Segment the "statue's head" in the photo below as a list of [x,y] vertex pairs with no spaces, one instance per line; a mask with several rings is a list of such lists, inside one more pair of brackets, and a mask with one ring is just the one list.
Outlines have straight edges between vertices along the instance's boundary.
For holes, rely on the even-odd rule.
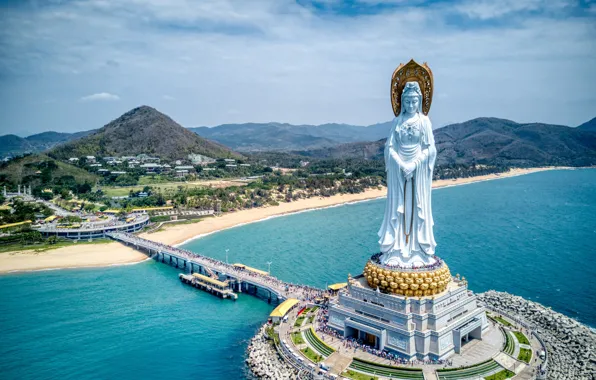
[[408,114],[412,114],[421,111],[422,99],[422,93],[419,86],[418,82],[407,82],[403,89],[401,102],[402,108],[402,113]]

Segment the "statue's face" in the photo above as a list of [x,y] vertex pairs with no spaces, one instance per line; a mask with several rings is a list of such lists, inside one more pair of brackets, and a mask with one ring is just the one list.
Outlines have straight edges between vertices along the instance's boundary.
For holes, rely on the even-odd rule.
[[402,103],[403,101],[405,111],[409,114],[415,113],[418,109],[419,107],[419,103],[420,99],[419,98],[416,94],[406,94],[403,98]]

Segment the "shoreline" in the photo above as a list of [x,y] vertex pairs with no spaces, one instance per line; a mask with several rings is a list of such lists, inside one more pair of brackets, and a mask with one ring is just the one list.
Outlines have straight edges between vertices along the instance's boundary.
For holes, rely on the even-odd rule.
[[[361,193],[355,194],[340,194],[325,198],[317,197],[302,199],[288,203],[281,203],[277,206],[272,206],[242,210],[225,214],[219,217],[206,218],[198,223],[168,226],[163,230],[152,233],[143,233],[139,236],[165,244],[178,246],[214,233],[224,230],[287,215],[384,198],[386,194],[386,187],[379,189],[368,189]],[[83,245],[76,247],[66,247],[39,253],[29,251],[7,252],[0,254],[0,275],[10,273],[65,269],[102,267],[134,264],[147,260],[147,255],[115,242],[103,244]],[[433,190],[486,181],[512,177],[550,170],[573,170],[581,168],[567,167],[542,167],[544,168],[512,169],[508,172],[471,177],[445,180],[437,180],[433,182]]]

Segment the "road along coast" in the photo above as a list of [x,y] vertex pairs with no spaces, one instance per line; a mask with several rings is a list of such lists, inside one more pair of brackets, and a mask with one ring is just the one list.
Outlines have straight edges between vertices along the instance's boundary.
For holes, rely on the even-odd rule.
[[[169,245],[176,245],[195,238],[222,230],[278,216],[304,211],[335,206],[385,197],[387,191],[385,187],[381,187],[354,194],[340,194],[329,197],[314,197],[286,203],[281,203],[277,206],[270,206],[227,213],[219,217],[207,218],[198,223],[171,225],[164,225],[164,229],[154,233],[140,235],[145,238]],[[49,269],[110,266],[142,261],[146,259],[145,255],[134,251],[117,243],[106,243],[59,248],[42,252],[22,251],[0,253],[0,274],[17,271],[31,271],[43,269]],[[465,178],[433,181],[433,187],[438,188],[454,186],[527,174],[548,170],[574,169],[563,167],[547,167],[543,168],[513,169],[508,172]]]

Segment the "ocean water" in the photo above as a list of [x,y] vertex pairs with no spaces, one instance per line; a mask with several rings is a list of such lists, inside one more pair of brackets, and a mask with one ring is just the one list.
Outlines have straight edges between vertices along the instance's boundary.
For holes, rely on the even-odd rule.
[[[237,379],[245,378],[244,355],[248,341],[274,307],[245,294],[235,302],[223,300],[181,284],[177,278],[178,270],[150,260],[137,265],[96,269],[62,270],[0,276],[0,377],[4,379],[54,378]],[[474,291],[493,289],[511,292],[542,303],[592,326],[596,326],[596,266],[593,261],[596,249],[596,169],[546,172],[437,190],[432,193],[438,255],[446,260],[452,272],[465,275]],[[223,231],[186,243],[186,248],[225,260],[225,250],[229,248],[229,260],[265,269],[270,260],[272,274],[288,281],[319,286],[345,281],[347,273],[358,274],[370,255],[377,251],[376,233],[381,221],[384,199],[275,218]]]

